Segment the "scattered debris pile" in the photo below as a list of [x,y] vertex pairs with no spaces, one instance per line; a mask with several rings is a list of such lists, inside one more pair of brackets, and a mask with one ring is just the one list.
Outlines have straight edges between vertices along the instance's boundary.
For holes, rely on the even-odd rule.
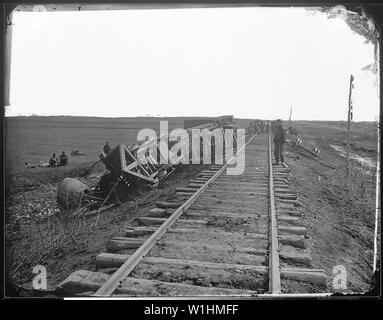
[[82,152],[79,150],[71,150],[71,154],[69,155],[74,156],[86,156],[87,154],[83,152]]
[[74,209],[84,204],[91,201],[88,197],[92,194],[93,190],[83,183],[76,179],[70,178],[65,178],[59,186],[57,192],[57,202],[59,207],[69,209]]
[[287,143],[291,146],[297,149],[301,154],[312,157],[316,159],[320,158],[320,150],[316,147],[312,147],[311,149],[303,144],[303,140],[297,136],[295,139],[287,139]]
[[303,145],[303,141],[299,136],[294,133],[290,135],[290,139],[286,139],[286,141],[288,145],[293,151],[302,155],[310,158],[332,169],[335,169],[335,165],[332,164],[324,161],[320,159],[320,149],[314,146],[310,148],[310,147]]

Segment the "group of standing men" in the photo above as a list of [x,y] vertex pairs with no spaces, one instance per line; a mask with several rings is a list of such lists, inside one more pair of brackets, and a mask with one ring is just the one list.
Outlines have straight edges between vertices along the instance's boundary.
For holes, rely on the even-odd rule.
[[284,164],[284,145],[286,141],[286,132],[282,125],[282,120],[280,119],[271,122],[264,120],[254,119],[256,120],[250,120],[249,127],[249,133],[258,135],[262,134],[267,133],[270,126],[271,126],[271,130],[273,135],[274,151],[274,156],[276,161],[275,165]]
[[250,120],[249,129],[250,129],[250,133],[257,134],[262,134],[267,133],[267,122],[263,120],[256,119],[254,120]]

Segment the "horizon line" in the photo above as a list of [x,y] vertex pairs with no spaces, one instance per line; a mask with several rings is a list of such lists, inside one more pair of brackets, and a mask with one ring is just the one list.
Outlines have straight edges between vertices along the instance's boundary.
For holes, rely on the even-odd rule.
[[[38,115],[33,114],[31,115],[4,115],[4,118],[33,118],[42,117],[40,118],[49,117],[66,117],[89,118],[112,119],[135,118],[217,118],[222,116],[181,116],[157,116],[153,115],[143,116],[145,115],[137,116],[119,116],[115,117],[111,116],[97,116],[75,115]],[[318,121],[337,122],[341,121],[342,122],[347,122],[347,120],[340,120],[342,119],[337,120],[319,119],[314,120],[310,119],[294,119],[296,120],[291,120],[292,122],[297,121]],[[236,119],[249,120],[257,119],[262,120],[275,120],[279,118],[277,117],[274,119],[252,118],[241,117],[237,117],[233,116],[235,120]],[[371,120],[363,120],[357,121],[353,120],[350,122],[379,122],[379,116],[377,116],[377,119]],[[289,119],[285,120],[281,120],[285,122],[289,122]]]

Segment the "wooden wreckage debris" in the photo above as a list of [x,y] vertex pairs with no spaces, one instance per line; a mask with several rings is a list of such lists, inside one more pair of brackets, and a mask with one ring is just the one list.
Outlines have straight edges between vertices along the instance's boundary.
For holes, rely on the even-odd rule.
[[[195,129],[203,130],[210,135],[213,130],[217,129],[222,131],[224,137],[224,129],[229,128],[234,129],[232,116],[225,116],[215,119],[208,119],[209,122],[185,129],[189,137],[183,141],[169,141],[169,134],[163,134],[158,137],[148,139],[140,144],[135,144],[128,147],[122,143],[112,149],[110,153],[105,156],[100,156],[100,159],[87,170],[82,176],[90,173],[92,167],[101,162],[105,165],[106,170],[99,180],[96,186],[91,188],[76,179],[68,178],[61,183],[58,190],[57,201],[61,208],[71,210],[88,206],[92,211],[96,208],[100,209],[110,202],[120,202],[120,197],[126,196],[133,187],[141,184],[145,184],[156,187],[172,173],[180,163],[190,163],[193,150],[189,148],[193,133]],[[181,145],[187,143],[189,150],[189,159],[184,159],[184,155],[173,154],[171,150],[172,146],[177,143]],[[164,159],[160,149],[160,143],[165,140],[167,143],[168,154],[171,161]],[[213,149],[216,145],[215,140],[210,144]],[[200,136],[201,143],[200,147],[203,148],[203,137]],[[233,142],[236,147],[236,137],[234,133]],[[223,143],[225,142],[218,139],[218,143]]]
[[[112,176],[124,182],[129,186],[140,182],[147,183],[153,186],[157,186],[160,182],[166,179],[175,169],[179,164],[185,162],[189,163],[193,152],[189,152],[189,159],[184,159],[184,155],[173,154],[171,148],[176,143],[180,143],[183,147],[183,143],[187,143],[189,148],[190,141],[194,130],[198,129],[202,130],[207,129],[207,132],[217,129],[223,130],[229,127],[234,128],[228,122],[225,116],[217,119],[215,122],[211,122],[194,127],[186,129],[188,137],[184,142],[178,141],[168,142],[167,149],[168,147],[169,160],[164,158],[161,152],[160,147],[161,141],[169,141],[169,134],[160,135],[160,137],[149,139],[138,145],[127,147],[122,143],[115,148],[105,157],[101,159],[106,168]],[[236,140],[234,134],[234,145],[236,145]],[[232,117],[228,119],[232,122]],[[202,136],[201,138],[201,146],[202,144]],[[214,142],[211,147],[214,147]]]
[[336,165],[323,161],[320,157],[320,150],[317,148],[313,148],[313,150],[311,150],[307,147],[303,145],[302,146],[302,141],[300,138],[296,138],[296,140],[295,141],[291,140],[287,140],[287,144],[293,148],[300,154],[310,158],[319,163],[323,165],[332,169],[336,169]]

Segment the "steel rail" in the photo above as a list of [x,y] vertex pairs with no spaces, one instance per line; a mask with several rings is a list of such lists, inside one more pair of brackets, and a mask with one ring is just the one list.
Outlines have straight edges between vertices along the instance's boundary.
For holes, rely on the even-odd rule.
[[149,237],[111,277],[95,292],[94,296],[110,296],[116,289],[129,275],[161,238],[171,227],[177,220],[205,190],[206,188],[220,176],[235,157],[245,148],[247,144],[251,142],[255,136],[253,135],[226,163],[218,172],[214,175],[183,204]]
[[269,290],[271,294],[279,294],[281,291],[280,275],[279,254],[278,241],[277,226],[277,222],[275,206],[274,190],[273,179],[272,158],[271,145],[271,140],[270,129],[268,135],[268,156],[269,178],[269,202],[270,226],[270,239],[269,262]]

